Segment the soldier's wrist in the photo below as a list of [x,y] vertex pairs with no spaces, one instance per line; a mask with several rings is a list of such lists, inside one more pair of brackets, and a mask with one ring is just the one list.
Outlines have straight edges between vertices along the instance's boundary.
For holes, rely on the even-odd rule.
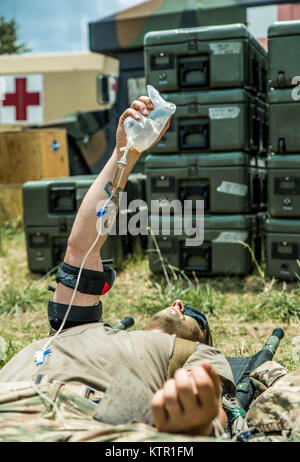
[[[140,152],[134,148],[131,148],[128,152],[126,158],[127,165],[135,165],[135,164],[138,160],[141,154],[141,152]],[[116,159],[116,161],[120,161],[122,158],[124,154],[124,151],[121,151],[121,147],[120,149],[118,146],[116,146],[113,152],[112,157]]]

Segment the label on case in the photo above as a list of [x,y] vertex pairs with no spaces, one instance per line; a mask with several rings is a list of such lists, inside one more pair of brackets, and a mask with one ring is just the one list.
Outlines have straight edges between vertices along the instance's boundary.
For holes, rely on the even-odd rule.
[[248,190],[248,186],[243,184],[236,183],[225,181],[223,181],[220,186],[217,187],[217,191],[220,192],[228,194],[236,195],[244,197],[247,195]]
[[214,55],[235,54],[241,54],[242,44],[241,42],[220,42],[218,43],[210,43],[210,49]]
[[209,108],[209,116],[210,120],[225,119],[231,119],[236,118],[239,116],[240,112],[240,108],[235,106],[229,106],[225,107],[219,107]]
[[248,232],[244,231],[227,231],[225,232],[221,232],[217,238],[213,240],[213,242],[224,243],[239,243],[239,241],[243,242],[247,240],[248,234]]

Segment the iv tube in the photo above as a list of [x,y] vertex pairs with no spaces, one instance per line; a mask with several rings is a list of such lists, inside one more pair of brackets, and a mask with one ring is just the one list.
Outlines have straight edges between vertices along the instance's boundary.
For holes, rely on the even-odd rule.
[[[41,351],[46,351],[55,338],[62,330],[67,318],[73,304],[79,283],[82,271],[85,263],[89,255],[96,245],[98,241],[101,234],[101,226],[99,226],[99,230],[97,236],[95,240],[85,255],[82,261],[79,271],[77,279],[70,302],[62,322],[58,330],[53,337],[50,338],[45,344]],[[111,199],[118,188],[121,182],[125,168],[127,164],[127,154],[133,144],[130,138],[125,147],[120,150],[125,152],[124,153],[118,164],[117,170],[113,182],[110,196],[105,203],[102,209],[104,214],[100,216],[100,220],[106,219],[105,215],[107,206],[111,201]]]

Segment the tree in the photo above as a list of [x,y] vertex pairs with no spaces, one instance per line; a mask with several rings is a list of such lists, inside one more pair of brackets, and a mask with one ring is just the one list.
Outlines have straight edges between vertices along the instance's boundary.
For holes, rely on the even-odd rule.
[[17,36],[17,32],[19,27],[13,18],[8,23],[2,15],[0,18],[0,55],[7,54],[18,54],[25,53],[31,51],[30,49],[27,49],[25,43],[17,44],[18,37]]

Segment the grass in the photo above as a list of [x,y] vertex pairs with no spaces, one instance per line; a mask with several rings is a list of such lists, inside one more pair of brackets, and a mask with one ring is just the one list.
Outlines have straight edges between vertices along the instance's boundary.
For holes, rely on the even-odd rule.
[[[213,336],[214,345],[228,356],[251,356],[261,348],[275,327],[283,327],[285,334],[274,359],[292,371],[299,367],[299,357],[300,323],[300,281],[289,283],[266,279],[263,266],[256,265],[254,273],[244,278],[231,277],[197,278],[194,274],[191,279],[173,267],[161,275],[153,275],[149,270],[147,257],[136,256],[127,260],[117,278],[113,290],[102,298],[105,321],[112,324],[129,315],[134,317],[135,321],[134,329],[140,329],[156,311],[170,305],[176,298],[180,298],[187,304],[200,308],[208,317]],[[0,225],[1,240],[0,245],[0,368],[14,355],[30,342],[48,335],[47,304],[51,294],[47,289],[48,285],[55,285],[55,273],[42,276],[30,273],[27,266],[27,261],[24,232],[21,226],[16,223]]]

